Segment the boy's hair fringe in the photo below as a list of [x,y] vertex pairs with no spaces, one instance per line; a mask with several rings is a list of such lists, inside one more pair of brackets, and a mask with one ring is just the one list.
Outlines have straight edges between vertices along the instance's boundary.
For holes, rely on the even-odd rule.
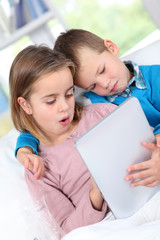
[[102,53],[102,52],[107,50],[107,49],[104,45],[104,40],[95,34],[85,30],[81,29],[71,29],[69,30],[61,33],[57,39],[54,46],[54,49],[63,53],[68,58],[72,60],[76,66],[76,72],[77,74],[81,66],[79,58],[80,50],[86,48],[88,48],[92,50],[92,51],[96,51],[98,53]]

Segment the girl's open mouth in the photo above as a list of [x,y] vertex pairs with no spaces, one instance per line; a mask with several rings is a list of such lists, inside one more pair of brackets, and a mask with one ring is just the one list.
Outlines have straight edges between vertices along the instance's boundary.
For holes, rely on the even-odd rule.
[[63,125],[64,126],[65,126],[69,124],[69,117],[67,117],[63,119],[59,122]]

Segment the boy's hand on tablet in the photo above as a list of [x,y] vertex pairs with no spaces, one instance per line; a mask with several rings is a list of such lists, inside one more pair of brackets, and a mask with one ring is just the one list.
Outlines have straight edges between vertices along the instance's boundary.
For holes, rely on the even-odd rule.
[[160,149],[160,134],[156,134],[158,135],[155,135],[156,143],[157,147],[159,147]]
[[40,179],[43,175],[45,171],[45,169],[43,159],[35,154],[33,154],[32,149],[29,147],[22,147],[18,149],[17,154],[17,160],[24,166],[26,170],[30,170],[34,175],[34,177],[36,180]]
[[159,184],[160,182],[160,149],[156,144],[147,142],[143,142],[142,145],[148,149],[152,151],[151,159],[148,160],[128,167],[127,170],[129,174],[125,178],[125,180],[130,181],[131,181],[130,186],[134,187],[137,186],[142,186],[153,187]]

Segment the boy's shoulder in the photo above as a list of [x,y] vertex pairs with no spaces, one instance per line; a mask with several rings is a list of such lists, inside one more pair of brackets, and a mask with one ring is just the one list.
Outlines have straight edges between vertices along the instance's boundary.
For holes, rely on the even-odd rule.
[[89,98],[92,103],[105,103],[109,101],[104,97],[106,96],[101,96],[93,92],[89,91],[85,92],[84,91],[84,96],[88,98]]
[[139,65],[139,68],[144,71],[151,71],[155,70],[159,71],[160,69],[160,65],[156,64],[152,65]]
[[156,64],[158,65],[140,65],[139,67],[142,73],[151,75],[155,75],[153,76],[157,75],[157,72],[159,75],[160,71],[160,65]]
[[147,85],[147,82],[151,83],[150,84],[154,83],[154,85],[157,84],[159,84],[160,76],[160,65],[143,65],[139,66],[140,69],[144,79]]

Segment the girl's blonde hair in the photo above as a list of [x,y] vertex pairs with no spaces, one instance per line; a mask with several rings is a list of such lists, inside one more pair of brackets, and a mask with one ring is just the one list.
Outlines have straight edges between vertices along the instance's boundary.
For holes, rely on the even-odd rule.
[[[41,129],[39,128],[32,115],[28,115],[21,107],[17,101],[18,97],[22,97],[28,101],[32,91],[33,85],[36,81],[49,73],[57,71],[64,68],[69,68],[73,77],[75,73],[75,66],[73,62],[65,57],[62,53],[58,52],[41,45],[42,46],[31,46],[27,47],[20,52],[15,58],[10,69],[9,80],[11,103],[11,115],[13,123],[16,129],[20,131],[20,132],[24,132],[28,131],[34,135],[39,141],[48,142],[44,135]],[[75,106],[75,110],[74,121],[81,118],[82,107],[76,103]]]

